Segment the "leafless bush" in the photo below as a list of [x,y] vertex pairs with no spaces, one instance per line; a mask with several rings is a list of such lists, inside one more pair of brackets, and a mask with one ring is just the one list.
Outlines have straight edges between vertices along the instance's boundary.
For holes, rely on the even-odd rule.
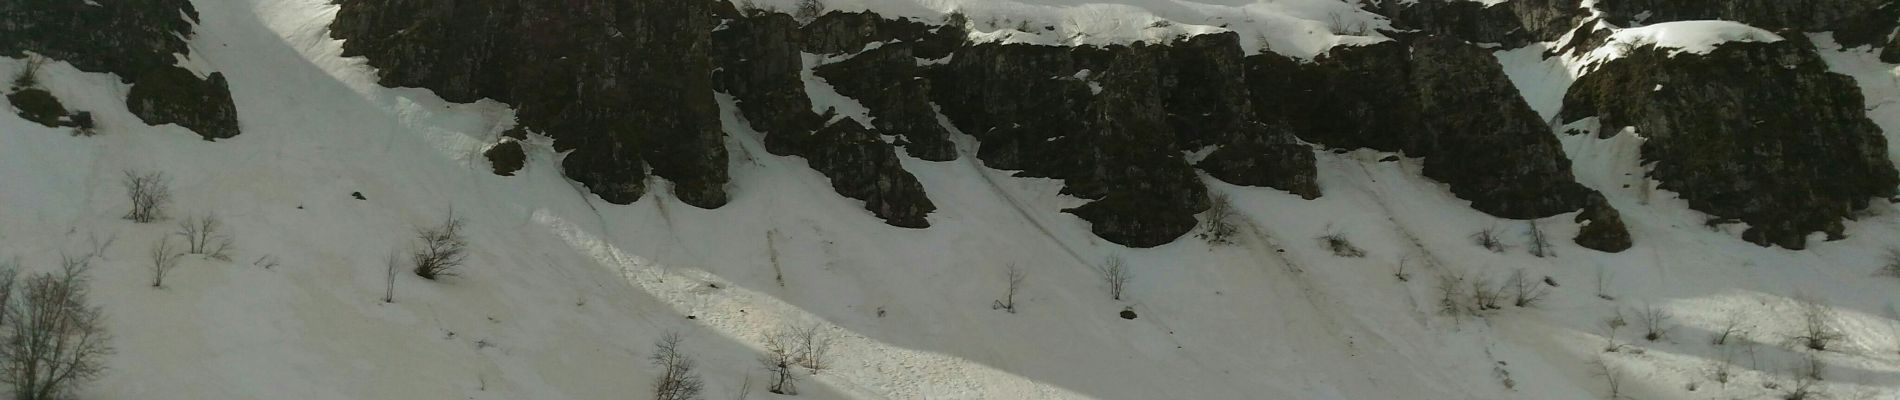
[[392,251],[388,256],[386,260],[385,281],[386,285],[385,294],[382,300],[386,303],[393,303],[394,294],[396,286],[397,278],[401,269],[401,258],[398,252]]
[[1239,216],[1233,207],[1230,199],[1224,195],[1217,195],[1212,198],[1211,206],[1206,213],[1205,230],[1200,236],[1211,245],[1232,245],[1239,231]]
[[36,55],[28,58],[22,67],[22,69],[16,73],[12,81],[13,88],[20,89],[29,88],[38,86],[39,82],[39,72],[42,68],[45,61],[44,58]]
[[1464,276],[1461,272],[1451,271],[1440,276],[1437,287],[1440,295],[1441,314],[1456,316],[1463,312],[1466,308],[1463,304],[1463,287]]
[[1790,372],[1794,380],[1788,392],[1783,394],[1783,399],[1792,400],[1800,400],[1821,398],[1817,385],[1823,380],[1824,364],[1817,356],[1811,354],[1794,366]]
[[1393,277],[1402,282],[1409,282],[1411,275],[1407,271],[1407,265],[1412,259],[1412,257],[1407,257],[1401,259],[1397,264],[1396,270]]
[[1592,364],[1594,370],[1593,375],[1603,378],[1605,381],[1608,399],[1619,400],[1623,398],[1621,394],[1621,369],[1610,364],[1608,360],[1599,355]]
[[1484,248],[1495,253],[1503,253],[1508,251],[1508,247],[1500,241],[1495,232],[1495,228],[1488,228],[1476,233],[1471,236],[1475,243]]
[[1814,297],[1802,296],[1797,296],[1796,301],[1800,304],[1802,322],[1801,333],[1793,338],[1807,348],[1818,351],[1827,351],[1837,342],[1844,339],[1845,335],[1832,325],[1836,316],[1834,310],[1824,302]]
[[796,368],[803,367],[812,375],[829,368],[829,353],[834,338],[822,329],[822,324],[814,323],[807,326],[786,326],[766,336],[764,346],[766,353],[759,360],[772,375],[768,390],[773,393],[794,396],[797,392],[794,384],[800,379],[796,372]]
[[1644,338],[1649,341],[1657,341],[1665,338],[1672,328],[1671,321],[1673,317],[1669,312],[1652,304],[1645,304],[1638,314],[1638,321],[1642,326],[1645,332]]
[[1713,335],[1712,344],[1720,346],[1728,344],[1733,337],[1746,335],[1744,324],[1745,315],[1742,309],[1731,309],[1725,313],[1723,318],[1720,323],[1719,330]]
[[1611,274],[1603,264],[1600,263],[1596,265],[1596,278],[1595,283],[1596,295],[1601,299],[1608,301],[1614,301],[1615,297],[1608,294],[1606,290],[1607,284],[1612,278]]
[[464,221],[454,215],[452,209],[443,222],[438,226],[420,228],[416,232],[420,247],[414,250],[411,255],[415,274],[426,279],[435,280],[440,277],[453,276],[465,261],[467,242],[463,233]]
[[1016,307],[1014,299],[1021,288],[1026,277],[1026,273],[1018,266],[1014,264],[1010,264],[1007,269],[1006,274],[1006,292],[1002,299],[996,300],[993,304],[993,309],[1000,309],[1010,313],[1016,313]]
[[1617,335],[1620,329],[1628,325],[1628,323],[1620,308],[1616,308],[1610,317],[1605,319],[1604,323],[1606,330],[1606,339],[1605,352],[1620,352],[1623,346],[1617,342]]
[[1357,247],[1352,243],[1341,233],[1330,233],[1320,237],[1322,244],[1336,256],[1350,258],[1363,258],[1367,253],[1362,249]]
[[[14,387],[16,400],[48,400],[63,399],[83,384],[97,378],[107,368],[103,360],[112,352],[99,307],[89,305],[87,283],[91,257],[68,258],[59,272],[41,273],[26,279],[18,292],[18,301],[8,301],[5,308],[7,337],[0,341],[0,380]],[[7,293],[15,293],[12,282],[0,282]]]
[[229,251],[232,247],[232,238],[223,232],[223,225],[220,218],[214,213],[208,213],[203,217],[191,217],[179,222],[177,234],[186,238],[187,242],[186,253],[205,255],[206,257],[222,261],[230,261]]
[[1523,269],[1514,271],[1508,283],[1512,290],[1513,298],[1513,304],[1518,307],[1530,307],[1541,301],[1548,293],[1548,288],[1542,280],[1528,279]]
[[1504,297],[1505,287],[1493,283],[1492,279],[1486,276],[1481,275],[1470,281],[1470,294],[1472,301],[1472,305],[1477,309],[1473,312],[1502,309],[1501,302]]
[[148,253],[153,273],[153,282],[152,286],[156,288],[161,287],[164,279],[177,265],[178,259],[184,255],[177,251],[170,240],[170,236],[164,236],[156,243]]
[[1117,256],[1111,257],[1102,265],[1097,267],[1098,272],[1100,273],[1102,278],[1108,286],[1111,296],[1115,300],[1122,300],[1124,292],[1128,284],[1132,279],[1132,274],[1121,257]]
[[1547,236],[1537,224],[1534,220],[1529,223],[1528,241],[1527,245],[1529,253],[1537,257],[1547,257],[1555,255]]
[[1344,15],[1336,12],[1329,14],[1329,19],[1328,28],[1330,32],[1337,35],[1358,36],[1364,36],[1369,35],[1370,31],[1365,21],[1354,21],[1348,22]]
[[820,0],[800,0],[796,5],[793,15],[796,21],[802,25],[811,23],[826,11],[826,7]]
[[694,400],[700,398],[700,393],[704,388],[704,383],[694,370],[695,361],[682,353],[679,348],[684,339],[678,333],[668,333],[655,343],[656,352],[649,358],[654,365],[662,368],[662,373],[655,383],[655,400]]
[[1716,381],[1724,387],[1733,379],[1733,351],[1729,348],[1724,347],[1721,351],[1721,360],[1711,361],[1710,371],[1712,380]]
[[161,172],[142,173],[126,170],[122,183],[132,204],[132,208],[123,218],[140,223],[147,223],[163,219],[165,210],[171,199],[171,192],[169,186],[169,179]]

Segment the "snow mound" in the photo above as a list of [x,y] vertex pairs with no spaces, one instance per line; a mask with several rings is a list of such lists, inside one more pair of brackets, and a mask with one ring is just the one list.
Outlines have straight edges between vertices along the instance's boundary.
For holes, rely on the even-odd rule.
[[1632,48],[1646,46],[1673,49],[1671,55],[1683,53],[1705,54],[1727,42],[1751,42],[1770,43],[1782,41],[1782,37],[1763,29],[1732,21],[1706,20],[1702,21],[1683,21],[1663,23],[1641,27],[1617,30],[1609,39],[1609,45],[1603,48],[1613,51],[1626,51],[1617,48]]

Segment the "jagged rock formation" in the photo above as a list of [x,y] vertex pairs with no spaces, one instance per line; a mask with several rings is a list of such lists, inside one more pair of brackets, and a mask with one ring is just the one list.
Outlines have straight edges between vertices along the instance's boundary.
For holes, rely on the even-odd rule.
[[1597,0],[1594,8],[1604,14],[1608,22],[1622,27],[1688,20],[1727,20],[1771,30],[1790,29],[1800,31],[1830,31],[1843,28],[1843,24],[1873,13],[1890,0],[1735,0],[1713,1],[1649,0]]
[[1395,28],[1417,30],[1433,35],[1449,37],[1477,43],[1497,43],[1509,48],[1520,47],[1531,42],[1554,41],[1579,24],[1588,14],[1580,5],[1580,0],[1514,0],[1488,5],[1483,2],[1463,0],[1384,0],[1368,3],[1365,7],[1369,10],[1390,18]]
[[1802,36],[1790,33],[1784,41],[1772,43],[1738,42],[1725,44],[1707,54],[1672,54],[1672,49],[1638,47],[1625,57],[1605,62],[1576,82],[1566,96],[1561,117],[1570,123],[1591,116],[1601,117],[1601,134],[1610,135],[1628,126],[1647,139],[1643,147],[1643,159],[1654,167],[1650,176],[1688,201],[1690,207],[1726,220],[1748,223],[1745,240],[1764,245],[1803,249],[1809,233],[1822,232],[1835,239],[1843,234],[1842,220],[1868,205],[1869,199],[1893,195],[1900,176],[1886,157],[1886,144],[1879,128],[1869,120],[1861,93],[1852,78],[1832,73]]
[[233,122],[237,120],[237,112],[222,73],[212,73],[208,79],[202,79],[184,69],[175,67],[165,67],[149,71],[138,78],[137,82],[128,93],[127,104],[129,110],[147,124],[154,125],[174,123],[196,132],[206,140],[212,140],[235,137],[239,134],[238,128]]
[[1311,199],[1321,196],[1312,148],[1298,141],[1282,121],[1265,121],[1257,115],[1245,82],[1246,67],[1238,35],[1230,32],[1197,36],[1170,44],[1167,48],[1168,60],[1161,65],[1161,80],[1167,121],[1177,133],[1177,141],[1185,150],[1216,145],[1215,149],[1195,165],[1215,178],[1237,185],[1273,187]]
[[674,194],[686,203],[706,209],[726,203],[727,163],[717,105],[713,99],[710,59],[711,2],[651,0],[620,1],[590,0],[557,4],[531,0],[448,1],[344,0],[331,31],[336,38],[345,39],[345,56],[367,56],[384,86],[428,88],[449,101],[466,102],[489,98],[516,106],[519,123],[554,138],[558,150],[572,150],[563,161],[564,172],[610,203],[632,203],[644,194],[646,170],[673,182]]
[[[814,72],[833,86],[839,93],[856,99],[869,109],[873,125],[882,132],[902,136],[907,153],[917,158],[933,161],[948,161],[956,158],[955,148],[929,100],[931,83],[921,78],[912,44],[905,42],[895,42],[864,51],[847,60],[819,67]],[[809,35],[814,38],[828,37],[824,35]]]
[[[714,34],[714,57],[721,67],[714,74],[720,90],[737,98],[738,107],[753,129],[765,133],[767,150],[778,155],[806,157],[812,167],[829,178],[838,194],[867,202],[865,208],[894,226],[914,228],[928,227],[926,216],[936,208],[913,175],[903,169],[892,145],[854,119],[815,115],[801,72],[805,67],[802,51],[807,41],[837,43],[848,40],[831,35],[857,35],[850,29],[814,30],[812,34],[801,33],[796,22],[787,14],[754,12],[745,16],[735,9],[718,10],[725,27]],[[908,67],[892,65],[897,60],[867,53],[846,61],[844,67],[818,66],[826,75],[851,74],[883,74],[886,78],[852,77],[833,84],[836,88],[870,98],[881,98],[882,102],[867,101],[881,126],[915,127],[901,119],[908,115],[930,118],[931,126],[937,128],[936,139],[943,142],[941,151],[954,155],[943,129],[935,123],[935,113],[923,114],[913,106],[930,107],[923,98],[883,98],[877,96],[922,95],[903,91],[927,90],[927,83],[909,83],[916,76],[898,74],[914,70],[915,61],[903,58]],[[901,131],[912,138],[912,155],[918,154],[919,140],[931,132],[919,130]],[[894,90],[878,82],[891,81],[914,86]],[[908,50],[890,53],[908,57]],[[897,70],[874,70],[873,67],[891,67]],[[884,125],[887,116],[898,124]]]
[[[1250,57],[1248,79],[1259,112],[1288,121],[1301,139],[1339,149],[1366,148],[1424,158],[1424,175],[1448,184],[1456,196],[1472,201],[1475,209],[1500,217],[1519,219],[1542,218],[1583,209],[1596,194],[1576,182],[1570,171],[1570,163],[1549,128],[1525,102],[1488,51],[1469,43],[1444,37],[1427,35],[1403,40],[1335,49],[1309,64],[1300,64],[1273,53]],[[1622,225],[1613,210],[1594,213],[1597,229],[1619,231]],[[1579,243],[1598,250],[1621,251],[1615,240],[1579,239]],[[1605,232],[1591,235],[1627,236],[1626,232]]]
[[189,54],[187,43],[199,15],[188,0],[165,0],[98,2],[79,0],[22,0],[0,3],[0,38],[0,57],[25,58],[28,52],[52,59],[65,61],[82,71],[116,74],[122,81],[134,85],[126,103],[133,113],[149,124],[176,123],[194,131],[208,140],[235,137],[239,132],[239,123],[227,84],[220,74],[214,73],[204,79],[177,65],[176,54]]

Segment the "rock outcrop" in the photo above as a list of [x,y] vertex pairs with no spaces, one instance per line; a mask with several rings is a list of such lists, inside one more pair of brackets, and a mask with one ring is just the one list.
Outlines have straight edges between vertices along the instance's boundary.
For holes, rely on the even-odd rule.
[[1885,138],[1869,118],[1859,88],[1850,77],[1834,74],[1799,34],[1788,33],[1789,40],[1774,43],[1736,42],[1725,44],[1706,54],[1675,53],[1672,49],[1641,47],[1624,57],[1605,62],[1578,80],[1566,95],[1562,115],[1565,122],[1599,116],[1604,136],[1630,126],[1647,140],[1642,149],[1643,160],[1652,166],[1651,177],[1689,202],[1690,207],[1721,219],[1748,223],[1744,239],[1762,245],[1776,245],[1792,249],[1805,248],[1808,234],[1824,231],[1831,239],[1843,236],[1842,220],[1868,205],[1870,199],[1893,195],[1900,178],[1886,155]]
[[1366,9],[1390,18],[1395,28],[1421,31],[1432,35],[1450,37],[1476,43],[1496,43],[1511,49],[1533,42],[1553,41],[1565,34],[1589,15],[1578,0],[1515,0],[1491,4],[1485,2],[1462,0],[1385,0],[1366,4]]
[[[801,50],[808,38],[828,38],[826,30],[807,36],[788,14],[754,12],[742,16],[738,10],[727,9],[720,12],[724,28],[714,33],[714,57],[721,67],[714,73],[719,89],[737,99],[737,105],[753,129],[765,134],[766,150],[778,155],[804,157],[810,165],[831,180],[834,189],[843,196],[865,201],[867,209],[890,225],[911,228],[928,227],[927,215],[936,209],[915,177],[903,169],[893,146],[875,132],[854,119],[815,115],[803,78],[804,58]],[[833,83],[839,90],[883,101],[867,101],[882,129],[887,118],[928,117],[944,152],[955,154],[924,95],[928,84],[916,82],[915,61],[904,57],[905,66],[887,56],[862,54],[842,62],[840,67],[818,66],[839,81]],[[885,80],[913,86],[900,89],[880,86]],[[907,137],[929,135],[925,130],[900,131]],[[886,74],[882,79],[837,74]],[[917,155],[917,139],[912,139],[912,153]],[[893,124],[894,128],[909,128],[915,125]],[[913,95],[909,99],[884,96]],[[908,56],[908,50],[894,54]],[[904,107],[923,106],[922,110]]]
[[1177,142],[1183,150],[1212,146],[1216,148],[1195,165],[1210,175],[1225,182],[1238,185],[1271,187],[1312,199],[1320,196],[1313,149],[1297,140],[1283,121],[1265,121],[1257,115],[1246,85],[1246,66],[1237,33],[1198,35],[1166,46],[1168,58],[1160,69],[1166,119],[1177,134]]
[[[869,110],[873,125],[882,132],[900,136],[908,153],[917,158],[933,161],[948,161],[956,158],[956,150],[929,99],[932,83],[922,78],[913,45],[908,42],[894,42],[864,51],[844,61],[818,67],[814,73],[828,82],[841,94],[857,99]],[[824,38],[826,35],[813,35],[809,38]]]
[[709,52],[712,2],[651,0],[616,1],[590,0],[558,3],[530,0],[343,0],[331,33],[345,41],[345,56],[366,56],[384,86],[428,88],[448,101],[467,102],[488,98],[516,106],[519,123],[554,138],[557,150],[572,151],[563,159],[563,172],[607,201],[624,205],[644,195],[647,170],[674,183],[674,194],[685,203],[710,209],[726,203],[727,160],[712,82]]
[[1843,28],[1843,24],[1876,12],[1889,0],[1734,0],[1712,1],[1650,0],[1597,0],[1593,8],[1603,13],[1607,21],[1618,26],[1626,27],[1676,21],[1699,20],[1727,20],[1771,30],[1830,31]]
[[178,55],[189,54],[188,40],[199,15],[188,0],[160,0],[97,2],[78,0],[23,0],[0,3],[0,38],[0,57],[25,58],[28,53],[66,62],[82,71],[114,74],[133,87],[126,103],[128,108],[148,124],[175,123],[192,130],[208,140],[234,137],[240,133],[238,116],[226,81],[216,72],[203,77],[176,65]]
[[28,88],[15,91],[6,95],[6,99],[13,107],[17,115],[26,120],[51,128],[66,126],[68,122],[69,113],[62,103],[48,91],[35,88]]

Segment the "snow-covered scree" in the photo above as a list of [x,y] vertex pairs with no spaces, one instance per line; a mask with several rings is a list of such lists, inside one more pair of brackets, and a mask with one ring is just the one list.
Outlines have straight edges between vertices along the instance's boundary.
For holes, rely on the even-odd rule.
[[[758,360],[767,336],[790,326],[815,326],[836,340],[831,367],[798,383],[802,399],[1602,399],[1614,378],[1627,398],[1768,398],[1795,390],[1810,355],[1824,364],[1817,390],[1838,398],[1898,398],[1900,390],[1900,279],[1876,274],[1900,240],[1900,213],[1884,203],[1849,224],[1850,238],[1796,251],[1759,247],[1705,227],[1702,215],[1640,177],[1637,135],[1563,137],[1581,182],[1606,194],[1631,227],[1637,247],[1619,254],[1603,254],[1553,238],[1544,257],[1532,256],[1533,232],[1568,239],[1578,228],[1567,214],[1530,223],[1487,217],[1421,174],[1419,161],[1368,151],[1320,155],[1321,199],[1209,181],[1242,215],[1237,244],[1215,247],[1190,239],[1147,250],[1105,243],[1062,209],[1080,204],[1048,180],[1015,177],[977,164],[972,139],[957,135],[964,157],[946,163],[903,158],[940,207],[925,231],[889,227],[837,194],[799,158],[769,155],[727,98],[722,100],[733,179],[730,205],[714,211],[687,206],[658,189],[628,207],[607,204],[558,174],[558,158],[544,141],[530,140],[528,168],[510,178],[492,175],[479,152],[512,123],[512,111],[497,103],[450,104],[423,90],[381,88],[363,60],[344,58],[326,31],[336,9],[323,0],[198,0],[202,17],[191,61],[226,73],[246,133],[212,144],[177,126],[146,127],[121,104],[127,89],[114,78],[50,62],[41,79],[69,108],[94,111],[101,135],[77,138],[0,112],[0,253],[38,271],[53,268],[61,254],[84,254],[107,243],[91,283],[118,347],[104,378],[80,391],[81,398],[232,399],[593,399],[645,397],[659,369],[647,363],[656,338],[681,332],[713,399],[734,399],[749,378],[751,398],[773,398]],[[1279,51],[1309,56],[1351,38],[1327,31],[1332,13],[1382,24],[1342,3],[1317,0],[1245,2],[838,0],[832,7],[921,16],[964,9],[977,24],[995,16],[1068,23],[1034,37],[1073,44],[1179,34],[1224,24]],[[415,229],[437,223],[452,210],[466,219],[472,254],[461,274],[435,283],[401,272],[392,304],[383,302],[386,258],[411,247]],[[151,288],[146,251],[181,219],[216,212],[237,244],[231,262],[188,256],[160,289]],[[1873,118],[1900,144],[1900,71],[1859,49],[1837,50],[1821,37],[1831,67],[1860,81]],[[1502,284],[1516,272],[1553,286],[1539,303],[1477,313],[1446,313],[1439,287],[1449,277]],[[1497,54],[1533,107],[1553,121],[1576,60],[1543,59],[1535,45]],[[166,173],[174,193],[169,220],[149,224],[127,222],[120,178],[126,170]],[[1826,352],[1804,350],[1802,296],[1832,306],[1826,323],[1843,338]],[[1133,270],[1124,299],[1113,300],[1095,268],[1118,256]],[[1012,263],[1027,273],[1014,313],[996,310]],[[1666,334],[1647,341],[1643,309],[1666,311]],[[1325,236],[1341,237],[1366,255],[1343,258],[1328,248]],[[1150,17],[1175,21],[1163,28],[1109,28]],[[814,96],[815,106],[854,109],[843,96]],[[1713,344],[1732,317],[1743,333]],[[1497,252],[1475,243],[1481,231],[1499,239]],[[10,77],[23,63],[0,59],[0,72]],[[1619,313],[1629,324],[1612,331],[1605,321]]]

